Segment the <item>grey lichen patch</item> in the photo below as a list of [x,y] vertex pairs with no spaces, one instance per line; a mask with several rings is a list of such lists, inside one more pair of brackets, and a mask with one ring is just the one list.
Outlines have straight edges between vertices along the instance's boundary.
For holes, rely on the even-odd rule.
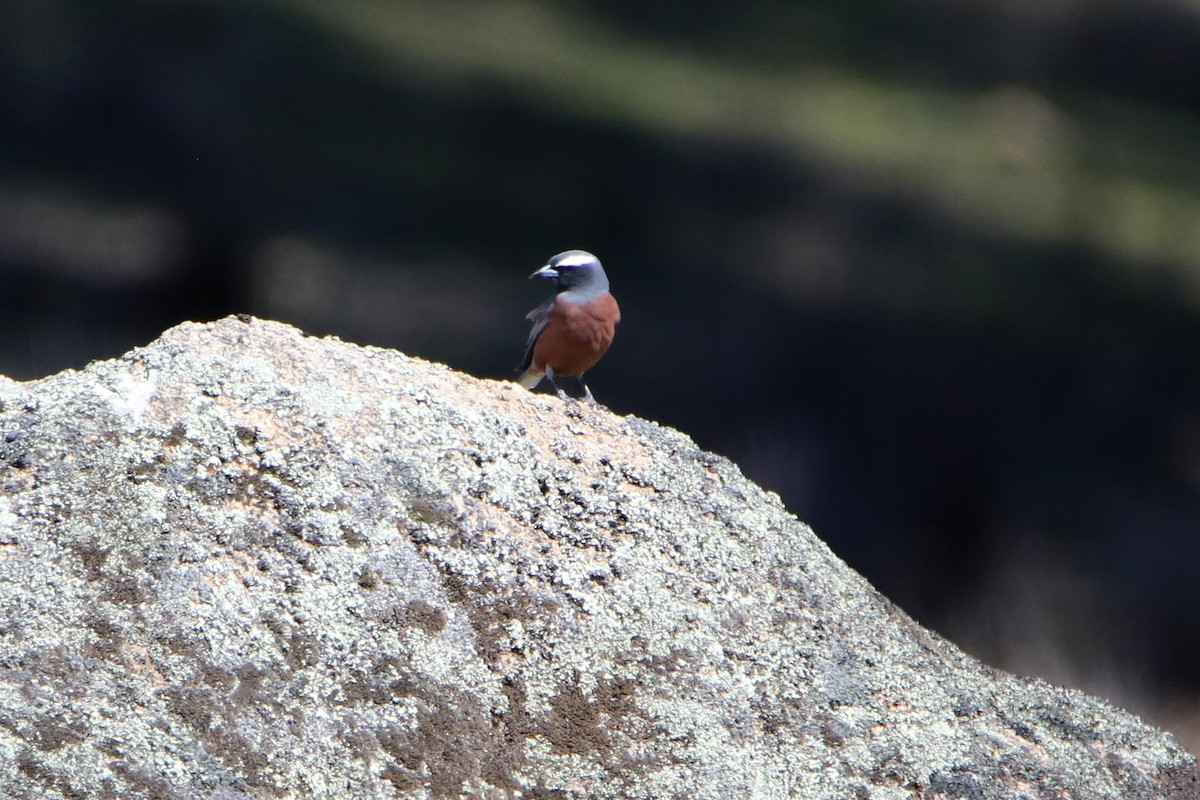
[[535,730],[548,740],[556,753],[582,755],[607,754],[610,744],[611,735],[602,722],[598,705],[583,695],[576,680],[563,686],[550,700],[550,710]]
[[78,557],[83,570],[86,580],[91,581],[101,580],[104,575],[103,568],[107,559],[113,548],[110,546],[106,547],[99,544],[98,540],[94,540],[76,543],[72,547]]
[[523,757],[519,739],[509,736],[502,722],[466,693],[449,690],[437,697],[417,695],[419,708],[413,726],[390,726],[375,733],[381,751],[391,758],[386,770],[390,782],[399,789],[423,789],[431,797],[458,797],[466,786],[481,785],[510,790],[517,788],[513,773],[522,765]]
[[531,730],[546,739],[556,753],[599,757],[610,762],[619,757],[615,750],[616,743],[621,737],[617,734],[639,713],[635,703],[636,687],[629,679],[605,680],[598,681],[591,696],[584,693],[578,674],[572,680],[563,684],[557,693],[550,698],[549,711],[532,726]]
[[58,750],[69,744],[78,744],[86,740],[88,731],[88,724],[80,719],[69,723],[60,717],[49,716],[36,719],[32,724],[32,730],[28,737],[37,749],[46,752]]
[[24,779],[29,791],[38,793],[50,797],[60,797],[69,800],[86,800],[90,796],[68,772],[50,766],[46,761],[28,750],[21,750],[16,753],[14,760],[16,769],[14,777],[18,779]]
[[[204,753],[222,766],[222,770],[235,774],[249,787],[267,791],[269,795],[282,796],[287,790],[270,767],[274,745],[251,734],[253,729],[248,723],[246,707],[264,699],[262,691],[264,672],[254,665],[244,665],[228,682],[214,685],[173,686],[159,691],[158,696],[172,716],[189,730]],[[278,713],[280,706],[270,707],[268,695],[266,709]]]
[[177,328],[124,358],[27,384],[0,383],[0,796],[18,798],[555,798],[893,798],[1058,796],[1182,800],[1197,796],[1196,763],[1169,737],[1092,698],[989,671],[894,608],[731,463],[700,451],[685,435],[649,422],[467,376],[393,352],[305,337],[289,327],[245,318]]
[[439,634],[445,629],[447,620],[446,615],[441,609],[431,605],[423,600],[417,599],[407,603],[402,610],[398,610],[397,620],[400,624],[414,626],[431,636]]

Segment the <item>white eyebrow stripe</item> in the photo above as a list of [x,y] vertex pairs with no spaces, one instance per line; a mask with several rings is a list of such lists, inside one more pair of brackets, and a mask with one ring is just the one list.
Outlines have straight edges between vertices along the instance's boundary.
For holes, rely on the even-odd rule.
[[565,257],[555,263],[555,266],[566,267],[577,267],[592,263],[596,260],[594,256],[584,253],[580,253]]

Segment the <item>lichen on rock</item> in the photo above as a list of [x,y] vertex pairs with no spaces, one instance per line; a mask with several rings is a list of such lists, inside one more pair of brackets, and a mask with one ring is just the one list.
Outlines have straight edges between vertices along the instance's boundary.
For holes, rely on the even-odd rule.
[[1169,736],[1094,698],[990,670],[909,619],[841,561],[771,495],[679,433],[643,420],[465,375],[391,351],[311,338],[284,324],[231,317],[212,324],[184,324],[125,357],[27,383],[0,381],[0,795],[16,798],[1018,798],[1191,798],[1197,796],[1197,764]]

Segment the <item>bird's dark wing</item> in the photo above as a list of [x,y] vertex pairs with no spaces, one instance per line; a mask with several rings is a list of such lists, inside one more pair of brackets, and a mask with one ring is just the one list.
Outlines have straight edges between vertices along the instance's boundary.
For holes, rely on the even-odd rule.
[[529,368],[532,362],[534,345],[538,337],[546,325],[552,310],[556,301],[556,297],[552,297],[527,314],[527,319],[531,320],[532,326],[527,340],[527,344],[523,360],[518,370],[523,372]]

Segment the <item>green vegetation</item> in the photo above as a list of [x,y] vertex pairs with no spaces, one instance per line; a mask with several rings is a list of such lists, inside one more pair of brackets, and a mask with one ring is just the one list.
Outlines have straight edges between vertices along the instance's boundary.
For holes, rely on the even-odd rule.
[[553,4],[498,0],[485,3],[435,2],[272,0],[271,5],[300,13],[361,46],[385,71],[473,93],[499,87],[566,114],[606,125],[682,140],[723,141],[763,148],[821,168],[860,186],[934,208],[980,230],[1031,242],[1081,246],[1128,268],[1127,280],[1138,281],[1145,267],[1171,272],[1192,302],[1200,305],[1200,121],[1190,115],[1109,97],[1072,94],[1059,100],[1054,93],[1008,84],[963,89],[809,63],[799,42],[794,65],[769,68],[738,63],[725,54],[714,57],[676,43],[629,35],[577,10],[565,11]]

